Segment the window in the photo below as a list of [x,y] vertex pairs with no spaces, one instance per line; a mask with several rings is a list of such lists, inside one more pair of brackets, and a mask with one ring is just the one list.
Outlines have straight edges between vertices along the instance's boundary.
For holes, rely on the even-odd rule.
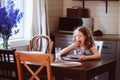
[[[20,20],[20,23],[17,24],[18,27],[17,27],[17,29],[19,29],[19,32],[17,34],[14,34],[10,37],[10,40],[20,39],[24,37],[23,35],[25,34],[23,34],[23,22],[24,20],[23,19],[24,19],[24,17]],[[20,10],[20,12],[23,12],[24,9],[24,6],[23,3],[25,2],[23,0],[14,0],[15,6],[15,8]],[[14,31],[14,29],[16,29],[16,28],[13,28],[13,31]],[[7,0],[6,1],[7,2]],[[14,33],[14,32],[13,33]]]
[[24,14],[23,18],[21,22],[21,25],[20,23],[18,29],[19,27],[21,31],[17,34],[11,37],[11,39],[10,43],[11,47],[18,47],[28,45],[29,39],[31,39],[32,35],[32,31],[33,33],[32,28],[32,22],[33,8],[33,0],[15,0],[15,2],[16,6],[14,7],[18,7],[22,12],[23,10]]
[[[43,0],[13,0],[15,4],[15,8],[21,9],[20,10],[20,12],[24,12],[23,18],[21,19],[20,24],[19,23],[17,28],[21,31],[18,32],[20,33],[14,34],[11,36],[9,41],[10,41],[11,48],[12,47],[17,47],[21,46],[28,45],[29,38],[30,40],[32,36],[36,34],[39,34],[40,29],[42,28],[42,33],[46,33],[47,32],[46,29],[47,31],[46,24],[46,19],[45,12],[45,8],[44,4],[45,6],[45,1]],[[2,1],[3,4],[5,4],[7,0],[1,0],[0,1]],[[37,7],[38,6],[38,8],[40,8],[39,11],[40,9],[40,13],[37,13],[37,9],[38,11]],[[39,24],[38,26],[39,22],[41,23],[40,26]],[[39,6],[37,5],[39,4],[40,4]],[[43,18],[41,19],[39,18]],[[38,20],[40,19],[40,21]],[[37,15],[38,14],[40,15]]]
[[[24,15],[20,22],[20,24],[19,22],[17,26],[19,26],[17,28],[19,29],[19,33],[15,34],[14,34],[11,36],[10,37],[9,43],[11,46],[12,47],[17,47],[21,46],[28,45],[28,42],[31,37],[32,29],[32,9],[33,11],[32,7],[34,7],[32,5],[33,1],[31,0],[13,0],[15,4],[15,8],[17,8],[21,11],[19,12],[24,12]],[[6,5],[7,0],[0,0],[2,4],[2,5]],[[0,45],[2,42],[3,41],[0,41]]]

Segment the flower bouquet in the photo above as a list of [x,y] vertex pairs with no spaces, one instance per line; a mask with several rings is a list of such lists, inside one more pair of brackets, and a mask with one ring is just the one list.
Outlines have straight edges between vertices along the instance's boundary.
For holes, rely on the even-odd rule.
[[11,0],[7,0],[7,5],[6,6],[2,6],[0,1],[0,36],[3,40],[2,46],[4,49],[8,49],[8,41],[10,36],[12,36],[12,34],[17,34],[19,31],[18,29],[14,31],[14,33],[13,32],[13,28],[16,28],[17,27],[17,23],[20,23],[20,21],[23,16],[23,12],[20,12],[19,9],[16,9],[14,8],[15,6],[14,2]]

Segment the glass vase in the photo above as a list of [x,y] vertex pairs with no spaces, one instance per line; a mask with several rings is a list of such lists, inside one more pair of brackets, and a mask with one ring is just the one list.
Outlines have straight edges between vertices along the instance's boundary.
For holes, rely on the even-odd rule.
[[3,49],[8,49],[8,40],[3,39],[3,41],[2,46],[3,44]]
[[2,36],[3,41],[2,44],[2,49],[9,49],[10,47],[8,43],[9,37],[7,36]]

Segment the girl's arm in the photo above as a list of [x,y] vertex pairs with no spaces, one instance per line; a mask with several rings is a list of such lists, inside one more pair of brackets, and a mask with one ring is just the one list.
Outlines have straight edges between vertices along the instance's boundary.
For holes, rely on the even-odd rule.
[[101,58],[101,54],[99,53],[95,47],[94,45],[90,50],[92,51],[93,55],[86,56],[84,55],[83,57],[83,54],[81,58],[80,56],[79,59],[80,61],[89,60],[96,59],[100,59]]
[[60,55],[61,57],[66,55],[70,52],[74,50],[78,47],[78,43],[76,42],[67,47],[61,50]]

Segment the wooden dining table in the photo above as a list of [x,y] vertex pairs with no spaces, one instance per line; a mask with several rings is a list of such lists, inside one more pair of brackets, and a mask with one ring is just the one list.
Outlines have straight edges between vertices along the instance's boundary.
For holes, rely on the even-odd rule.
[[[103,57],[99,60],[92,60],[79,62],[77,62],[81,64],[77,65],[75,64],[65,66],[66,62],[64,65],[64,61],[60,62],[62,61],[59,62],[58,60],[58,63],[54,62],[51,64],[52,75],[54,76],[55,80],[91,80],[91,78],[95,78],[95,76],[97,76],[103,73],[108,72],[108,80],[116,80],[115,74],[116,72],[116,59],[111,58],[107,57]],[[34,68],[39,66],[39,64],[30,64],[32,68],[33,67]],[[40,74],[44,74],[44,70],[43,72]],[[72,61],[67,61],[70,62]]]
[[52,66],[52,73],[55,78],[55,80],[90,80],[90,79],[95,77],[96,76],[106,72],[108,72],[108,80],[115,80],[116,66],[116,59],[114,59],[107,57],[103,57],[99,60],[92,60],[80,62],[82,64],[79,66],[72,66],[64,67],[66,66],[56,65]]

